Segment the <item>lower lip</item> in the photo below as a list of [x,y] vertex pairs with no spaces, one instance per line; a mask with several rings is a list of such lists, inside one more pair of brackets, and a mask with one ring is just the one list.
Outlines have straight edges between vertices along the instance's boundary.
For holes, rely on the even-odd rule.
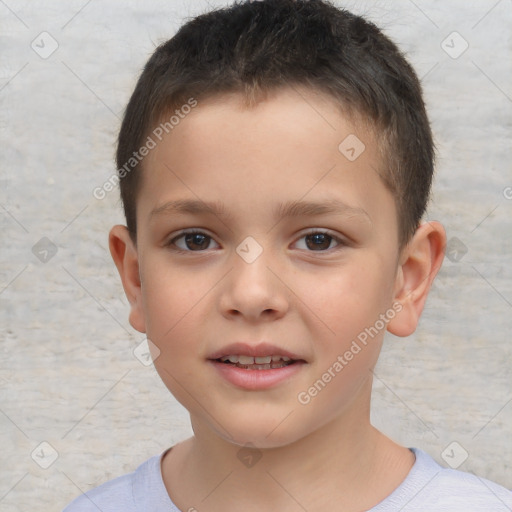
[[249,390],[261,390],[270,388],[278,384],[300,372],[305,363],[298,362],[279,368],[264,370],[243,369],[233,365],[224,363],[214,360],[209,360],[217,370],[221,376],[234,385]]

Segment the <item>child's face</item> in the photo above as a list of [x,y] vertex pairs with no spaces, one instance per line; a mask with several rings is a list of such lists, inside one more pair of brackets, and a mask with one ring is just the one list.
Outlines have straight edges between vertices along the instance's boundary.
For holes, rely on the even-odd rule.
[[[331,422],[368,415],[372,369],[376,363],[387,322],[397,313],[392,308],[398,281],[398,226],[394,199],[377,174],[381,163],[372,134],[358,130],[341,117],[330,100],[302,90],[300,95],[292,89],[282,90],[252,110],[241,108],[239,96],[225,96],[200,104],[145,158],[142,185],[137,201],[137,255],[141,284],[132,301],[131,323],[161,350],[155,366],[169,390],[190,412],[195,429],[207,427],[231,442],[267,447],[283,445],[298,440]],[[225,348],[237,342],[255,347],[263,343],[275,345],[265,356],[293,353],[300,361],[281,370],[238,369],[210,359],[218,355],[243,355],[243,350]],[[332,201],[341,203],[332,213],[273,216],[280,206],[293,202],[326,205]],[[222,204],[225,216],[204,212],[179,213],[164,205],[184,200]],[[352,162],[337,148],[348,135],[355,134],[367,148]],[[180,237],[171,243],[185,228],[200,231],[203,236]],[[274,383],[263,381],[270,372],[284,377]],[[365,328],[371,329],[365,346],[361,341]],[[322,379],[318,392],[308,390]],[[350,143],[345,153],[353,158]]]

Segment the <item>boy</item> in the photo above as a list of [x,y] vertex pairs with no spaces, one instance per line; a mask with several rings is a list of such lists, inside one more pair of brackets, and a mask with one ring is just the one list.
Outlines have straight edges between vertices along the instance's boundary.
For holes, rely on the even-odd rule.
[[432,282],[442,262],[447,235],[439,222],[421,223],[430,191],[434,155],[432,137],[417,77],[398,50],[373,24],[322,1],[267,0],[241,3],[194,18],[169,41],[158,48],[145,67],[127,107],[119,137],[117,161],[127,227],[115,225],[110,234],[110,249],[131,306],[130,324],[147,335],[156,369],[170,391],[189,410],[194,436],[143,463],[135,472],[115,479],[77,498],[65,511],[321,511],[504,511],[512,509],[512,494],[496,484],[462,472],[443,469],[423,451],[400,446],[373,428],[369,418],[372,375],[386,330],[401,337],[414,333]]

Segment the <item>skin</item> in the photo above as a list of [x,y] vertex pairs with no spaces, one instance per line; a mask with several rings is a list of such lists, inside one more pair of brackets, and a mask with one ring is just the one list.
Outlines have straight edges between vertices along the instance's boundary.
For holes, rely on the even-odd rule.
[[[405,479],[414,462],[414,455],[376,430],[370,423],[371,372],[377,361],[386,329],[399,337],[414,332],[432,282],[442,262],[446,236],[439,222],[422,223],[409,243],[399,251],[397,213],[393,197],[378,175],[380,159],[373,133],[343,117],[331,99],[308,90],[280,89],[252,108],[244,107],[238,94],[220,96],[202,102],[145,157],[142,185],[137,198],[137,241],[134,245],[124,225],[111,228],[110,248],[131,307],[130,324],[154,343],[155,367],[169,390],[189,410],[194,436],[167,451],[162,462],[162,476],[171,499],[181,510],[234,511],[367,510],[384,499]],[[307,363],[291,378],[271,389],[255,391],[242,390],[223,379],[208,361],[209,354],[240,339],[254,345],[262,339],[300,355]],[[306,406],[298,402],[297,395],[311,387],[364,330],[397,304],[402,309]],[[296,200],[323,201],[333,198],[359,210],[276,219],[272,210],[281,202]],[[177,198],[222,202],[229,217],[203,213],[150,212]],[[367,147],[352,163],[337,148],[349,134],[355,134]],[[235,250],[248,235],[254,238],[264,251],[249,264]],[[202,244],[176,237],[182,229],[195,228],[208,236]],[[244,466],[237,455],[245,444],[259,460],[251,467]],[[308,233],[327,230],[334,238],[325,238],[319,249]]]

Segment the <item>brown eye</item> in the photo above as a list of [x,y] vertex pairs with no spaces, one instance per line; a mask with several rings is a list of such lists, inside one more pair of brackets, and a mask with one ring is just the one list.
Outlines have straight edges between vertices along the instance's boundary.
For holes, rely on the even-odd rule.
[[[313,231],[308,233],[301,237],[297,243],[300,249],[317,252],[326,252],[327,250],[336,248],[337,246],[344,245],[342,241],[339,238],[322,231]],[[335,245],[332,245],[332,242],[335,242]],[[305,243],[301,241],[304,239]]]
[[192,250],[199,249],[199,250],[208,248],[210,242],[210,238],[203,234],[196,233],[194,234],[189,234],[185,235],[185,243],[188,248]]
[[195,231],[193,232],[184,232],[180,235],[171,240],[169,244],[170,246],[174,245],[180,250],[186,252],[198,252],[203,251],[210,248],[210,243],[214,240],[203,232]]
[[306,236],[306,244],[309,249],[316,250],[318,249],[323,250],[328,249],[333,239],[332,237],[324,233],[317,233],[315,234]]

